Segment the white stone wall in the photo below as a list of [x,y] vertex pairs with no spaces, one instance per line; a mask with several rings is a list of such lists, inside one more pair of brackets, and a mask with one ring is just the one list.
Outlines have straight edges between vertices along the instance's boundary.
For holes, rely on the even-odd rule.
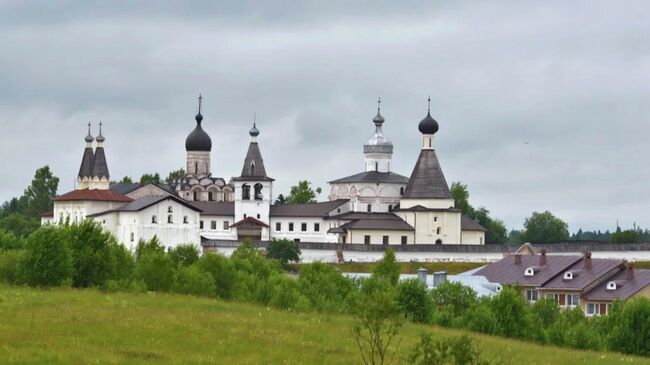
[[[234,182],[235,188],[235,193],[234,197],[235,201],[235,223],[246,217],[253,217],[267,224],[269,223],[269,217],[270,205],[272,201],[272,181],[247,181],[245,182],[239,181]],[[262,184],[262,200],[255,200],[254,197],[255,193],[254,186],[258,183]],[[250,200],[246,200],[242,199],[242,187],[245,183],[250,186]]]
[[413,244],[414,235],[413,231],[407,230],[358,230],[348,230],[347,241],[346,243],[361,244],[365,244],[365,236],[370,236],[370,244],[375,245],[379,245],[383,244],[383,237],[387,235],[389,240],[388,245],[400,245],[401,243],[402,236],[406,236],[407,240],[407,244]]
[[[201,215],[199,219],[203,222],[203,229],[199,229],[200,235],[208,239],[214,239],[237,240],[236,229],[228,227],[234,223],[234,216],[219,216]],[[214,229],[212,223],[212,222],[214,222]]]
[[69,216],[70,222],[79,222],[84,219],[89,215],[105,211],[116,208],[126,203],[122,202],[90,201],[54,201],[53,206],[53,212],[52,223],[58,223],[65,222]]
[[371,212],[387,212],[400,203],[401,194],[400,193],[401,189],[405,188],[407,184],[371,183],[332,183],[330,186],[330,193],[328,197],[330,201],[338,199],[350,199],[350,210],[360,212],[367,212],[369,204],[371,207]]
[[461,212],[401,212],[395,212],[399,217],[415,228],[415,242],[418,244],[433,244],[439,239],[445,244],[461,244]]
[[[293,240],[298,239],[304,242],[327,242],[336,243],[339,235],[327,233],[328,229],[337,224],[330,220],[326,220],[316,217],[305,218],[307,217],[272,217],[270,224],[271,238]],[[303,222],[306,226],[306,231],[302,231],[302,226]],[[315,231],[315,224],[319,224],[319,231]],[[293,223],[293,231],[288,230],[291,223]],[[280,229],[278,232],[276,225],[280,224]]]
[[476,244],[480,245],[485,244],[485,232],[483,231],[467,230],[462,230],[461,233],[461,243],[464,244]]

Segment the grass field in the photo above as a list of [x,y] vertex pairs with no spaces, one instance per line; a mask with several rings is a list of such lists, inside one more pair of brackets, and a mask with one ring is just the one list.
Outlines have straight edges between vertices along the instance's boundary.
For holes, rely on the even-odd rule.
[[[0,286],[0,363],[5,364],[190,364],[360,364],[358,351],[351,335],[351,317],[277,311],[253,305],[174,295],[152,294],[103,293],[99,291],[64,289],[40,290],[18,287]],[[473,335],[488,357],[501,356],[506,364],[650,364],[650,360],[617,354],[566,350],[488,336]],[[411,348],[422,331],[433,331],[440,336],[458,335],[462,332],[428,326],[408,324],[403,330],[402,355]]]

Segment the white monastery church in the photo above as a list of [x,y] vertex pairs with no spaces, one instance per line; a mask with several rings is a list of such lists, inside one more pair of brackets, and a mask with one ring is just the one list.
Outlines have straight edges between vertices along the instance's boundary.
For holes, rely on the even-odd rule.
[[363,146],[365,165],[363,172],[330,181],[328,201],[304,204],[273,204],[273,179],[267,174],[258,141],[260,132],[254,123],[249,132],[251,138],[240,175],[227,179],[213,176],[210,158],[212,140],[202,127],[201,100],[199,96],[199,111],[195,118],[196,126],[186,139],[186,175],[169,185],[111,183],[104,147],[101,122],[98,135],[93,137],[89,128],[75,190],[55,197],[53,211],[43,215],[42,223],[54,223],[94,219],[129,247],[134,247],[140,239],[149,240],[155,235],[168,247],[188,243],[199,245],[205,242],[236,242],[248,238],[255,240],[288,239],[303,243],[327,243],[376,245],[459,244],[481,245],[485,243],[485,228],[456,209],[435,151],[434,136],[440,127],[429,111],[418,127],[422,137],[422,147],[409,178],[391,171],[393,144],[382,132],[383,119],[379,107],[373,121],[375,128],[374,134]]

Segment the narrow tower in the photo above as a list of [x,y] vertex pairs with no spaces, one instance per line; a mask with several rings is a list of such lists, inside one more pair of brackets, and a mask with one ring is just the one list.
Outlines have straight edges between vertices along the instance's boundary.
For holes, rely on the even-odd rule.
[[103,145],[105,139],[102,133],[102,121],[99,124],[99,133],[95,139],[97,143],[95,150],[91,173],[92,179],[89,187],[92,189],[108,190],[110,183],[110,177]]
[[385,173],[390,172],[390,166],[393,150],[393,143],[383,134],[382,127],[385,120],[380,111],[381,99],[378,99],[377,114],[372,120],[375,126],[375,133],[369,140],[364,143],[364,151],[365,171],[370,172],[372,171]]
[[201,124],[203,119],[201,112],[202,102],[202,96],[199,94],[198,103],[198,112],[195,117],[196,123],[195,129],[187,136],[185,144],[187,155],[187,163],[186,170],[187,174],[196,177],[210,176],[211,172],[210,161],[210,155],[212,144],[211,138],[203,129]]
[[84,138],[85,142],[85,147],[84,152],[77,179],[77,190],[85,189],[89,188],[90,182],[92,179],[92,170],[94,158],[94,153],[92,144],[94,140],[90,130],[91,126],[91,123],[88,123],[88,135]]

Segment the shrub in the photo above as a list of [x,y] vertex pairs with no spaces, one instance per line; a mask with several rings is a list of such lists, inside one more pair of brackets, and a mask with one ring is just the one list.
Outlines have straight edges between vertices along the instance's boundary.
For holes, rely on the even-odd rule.
[[506,337],[525,338],[530,335],[530,320],[528,304],[518,290],[510,287],[504,287],[502,291],[491,299],[489,303],[490,308],[495,320],[495,334]]
[[135,275],[136,279],[141,280],[145,283],[148,290],[153,291],[169,291],[174,286],[175,272],[175,267],[170,257],[158,251],[153,251],[145,254],[141,254],[136,264]]
[[179,245],[168,252],[175,265],[180,266],[189,266],[195,263],[199,260],[199,252],[198,248],[191,244],[186,244],[182,245]]
[[9,250],[22,249],[24,245],[24,239],[15,235],[12,231],[5,230],[0,228],[0,250]]
[[31,217],[25,215],[20,213],[12,213],[0,219],[0,229],[11,232],[13,234],[17,237],[28,237],[31,233],[35,231],[40,227],[40,223],[38,219]]
[[477,301],[477,295],[475,291],[457,282],[453,282],[447,281],[434,288],[431,292],[431,296],[434,305],[438,311],[436,314],[436,323],[443,325],[449,325],[458,317],[466,313]]
[[547,328],[555,322],[559,318],[560,314],[560,310],[559,306],[556,301],[552,298],[541,298],[534,303],[531,307],[531,311],[533,316],[537,321],[543,328]]
[[106,280],[119,278],[118,271],[118,259],[117,255],[120,255],[117,241],[114,236],[102,229],[99,223],[89,220],[85,220],[80,223],[56,228],[61,230],[65,240],[71,249],[74,272],[72,279],[73,286],[78,287],[84,287],[99,286],[103,285]]
[[427,322],[431,318],[433,303],[431,298],[429,295],[426,285],[418,279],[409,279],[398,284],[398,301],[401,308],[406,317],[417,322]]
[[482,297],[470,309],[463,319],[463,323],[464,327],[472,331],[490,334],[496,333],[497,323],[491,308],[491,298],[487,297]]
[[30,235],[25,246],[25,252],[19,265],[20,274],[27,284],[34,286],[60,286],[65,282],[71,280],[74,271],[71,251],[64,241],[60,230],[52,226],[43,226]]
[[281,265],[276,260],[269,260],[263,257],[260,252],[249,243],[246,242],[236,250],[231,257],[232,262],[236,272],[235,279],[236,286],[234,292],[235,297],[246,300],[264,304],[268,304],[273,292],[270,280],[273,276],[278,274],[283,273]]
[[301,251],[297,243],[286,239],[276,240],[278,239],[274,239],[268,244],[266,256],[269,258],[277,260],[285,267],[290,262],[296,262],[300,261],[300,257]]
[[399,265],[396,261],[395,253],[392,248],[387,248],[382,259],[376,265],[373,270],[373,276],[375,277],[384,279],[388,282],[393,285],[397,285],[399,278],[401,270]]
[[342,312],[346,310],[346,304],[350,296],[355,290],[354,284],[348,279],[344,277],[332,266],[320,262],[316,262],[311,264],[306,265],[301,269],[298,281],[300,292],[306,297],[309,302],[311,307],[320,311],[327,311]]
[[420,338],[420,341],[411,352],[409,359],[409,363],[417,365],[440,365],[444,364],[463,365],[487,365],[498,362],[492,362],[485,359],[479,347],[475,344],[473,339],[466,335],[455,338],[450,338],[434,340],[431,334],[423,333]]
[[152,239],[148,241],[140,240],[137,245],[135,251],[135,255],[136,261],[142,256],[148,253],[153,253],[157,252],[160,253],[164,253],[164,248],[155,234]]
[[300,292],[298,284],[296,280],[285,275],[276,275],[271,280],[271,284],[273,288],[273,292],[269,304],[275,307],[283,309],[299,309],[304,310],[309,308],[309,303],[305,297]]
[[210,252],[205,254],[198,260],[197,264],[201,270],[210,274],[214,280],[215,286],[215,296],[226,299],[232,298],[235,285],[235,281],[236,275],[233,263],[227,258],[220,254]]
[[567,309],[561,312],[558,318],[550,327],[548,331],[548,338],[550,343],[560,346],[584,349],[599,349],[599,342],[596,336],[596,332],[591,329],[589,320],[584,315],[582,309],[578,307],[573,309]]
[[17,284],[19,281],[19,268],[20,256],[23,251],[15,250],[5,250],[7,251],[0,250],[0,282],[4,282],[10,284]]
[[202,270],[196,265],[192,265],[185,267],[180,267],[178,271],[177,279],[175,283],[175,290],[177,293],[194,295],[199,296],[214,296],[215,292],[215,283],[211,274]]
[[613,325],[610,329],[610,334],[608,340],[608,345],[611,350],[618,351],[630,354],[634,354],[646,356],[650,355],[650,301],[646,298],[641,297],[630,300],[622,305],[615,304],[610,312],[610,320]]

